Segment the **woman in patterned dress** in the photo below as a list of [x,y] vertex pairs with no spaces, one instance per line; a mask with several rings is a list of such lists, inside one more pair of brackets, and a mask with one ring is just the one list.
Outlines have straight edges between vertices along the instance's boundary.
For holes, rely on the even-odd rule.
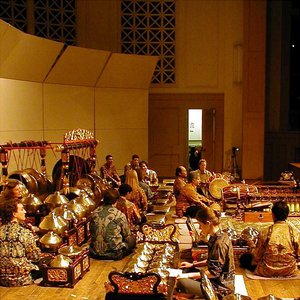
[[34,276],[38,273],[39,267],[32,262],[38,262],[41,255],[41,250],[37,247],[35,237],[31,230],[23,226],[25,219],[25,214],[26,212],[23,206],[17,198],[6,199],[2,196],[0,206],[0,216],[2,224],[0,228],[0,285],[7,286],[20,286],[33,283]]

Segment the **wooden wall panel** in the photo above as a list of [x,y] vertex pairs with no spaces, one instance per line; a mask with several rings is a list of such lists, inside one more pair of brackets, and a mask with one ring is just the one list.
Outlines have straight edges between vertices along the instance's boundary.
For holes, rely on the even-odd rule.
[[242,177],[245,179],[257,179],[263,177],[264,145],[264,127],[265,117],[264,113],[265,93],[265,55],[266,33],[266,0],[260,0],[258,1],[244,1],[244,65],[243,76],[244,80],[243,85],[243,117],[242,132],[243,136],[242,155]]

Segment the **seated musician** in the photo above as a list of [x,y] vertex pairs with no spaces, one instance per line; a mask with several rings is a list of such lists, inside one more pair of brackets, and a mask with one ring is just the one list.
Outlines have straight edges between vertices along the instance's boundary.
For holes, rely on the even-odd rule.
[[189,272],[185,272],[177,278],[177,285],[178,297],[180,300],[180,296],[185,296],[188,298],[193,295],[203,297],[203,295],[199,281],[201,276],[198,268],[200,267],[207,266],[205,273],[212,284],[214,290],[220,299],[229,294],[233,293],[234,289],[234,279],[235,269],[233,248],[232,243],[227,233],[222,231],[220,225],[220,212],[212,209],[209,207],[200,207],[197,212],[196,216],[203,234],[210,236],[208,242],[208,255],[206,261],[194,262],[182,262],[180,267],[184,269],[190,269]]
[[[253,241],[248,241],[248,247],[249,245],[252,261],[246,258],[250,256],[245,255],[240,257],[241,266],[249,269],[257,275],[267,277],[290,277],[300,275],[300,271],[297,267],[297,259],[300,255],[300,236],[299,232],[286,222],[289,212],[289,208],[286,202],[282,201],[276,201],[272,208],[272,213],[274,224],[262,230],[259,235],[257,245],[256,247]],[[252,265],[248,265],[250,261]]]
[[143,189],[139,186],[138,176],[136,170],[128,170],[126,173],[126,178],[125,183],[130,185],[132,189],[131,197],[129,200],[136,205],[140,213],[142,218],[142,222],[145,222],[145,216],[147,212],[148,206],[148,200],[146,194]]
[[130,185],[123,183],[119,188],[120,197],[117,201],[116,204],[116,208],[118,209],[125,214],[126,217],[131,230],[137,229],[137,225],[141,223],[141,216],[135,204],[130,201],[131,197],[132,189]]
[[0,203],[0,216],[2,224],[0,228],[0,285],[7,286],[19,286],[32,284],[34,280],[41,276],[41,272],[36,264],[39,260],[41,256],[41,250],[37,247],[35,237],[32,231],[28,228],[24,227],[25,216],[26,212],[19,200],[20,199],[12,197],[7,199],[7,194],[1,196]]
[[139,167],[143,170],[144,174],[144,181],[150,185],[157,185],[158,183],[158,179],[156,171],[149,169],[148,163],[144,160],[143,160],[139,163]]
[[181,189],[186,185],[187,171],[185,167],[183,166],[179,166],[176,168],[175,175],[176,176],[175,178],[173,186],[173,193],[176,198],[179,196],[180,192]]
[[210,202],[207,198],[197,193],[197,188],[200,182],[200,179],[198,173],[195,173],[191,172],[188,176],[188,182],[180,191],[180,193],[176,200],[176,214],[178,217],[182,217],[190,206],[198,206],[207,207],[206,203]]
[[129,225],[125,215],[119,210],[115,206],[116,201],[119,199],[120,195],[116,189],[111,188],[103,192],[104,205],[97,208],[93,213],[91,217],[90,228],[91,238],[90,251],[91,257],[98,259],[119,260],[132,252],[136,244],[135,236],[131,233]]
[[154,199],[155,195],[154,191],[153,193],[148,182],[146,181],[145,180],[145,171],[141,168],[140,168],[136,170],[138,178],[139,184],[139,185],[144,191],[146,195],[148,200],[150,200]]
[[121,182],[121,180],[119,176],[115,166],[113,163],[113,159],[112,155],[107,155],[106,158],[106,162],[105,164],[101,166],[100,170],[101,178],[106,180],[108,182],[114,187],[116,187],[120,186]]
[[211,172],[206,169],[207,165],[207,163],[205,159],[200,159],[198,166],[199,167],[198,170],[192,171],[190,172],[192,173],[196,173],[199,175],[200,179],[200,183],[198,188],[197,189],[198,193],[199,193],[207,197],[209,196],[209,190],[208,188],[209,182],[212,177],[213,176]]
[[21,199],[25,194],[28,194],[28,191],[24,185],[23,189],[22,189],[21,185],[23,185],[20,181],[19,183],[16,179],[16,181],[9,181],[4,184],[2,193],[0,194],[4,195],[4,197],[8,198],[12,197]]

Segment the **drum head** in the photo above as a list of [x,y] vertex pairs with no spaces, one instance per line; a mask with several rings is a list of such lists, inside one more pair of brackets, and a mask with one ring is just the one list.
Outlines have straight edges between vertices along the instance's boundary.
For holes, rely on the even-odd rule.
[[224,179],[222,178],[216,178],[212,180],[209,186],[209,191],[212,197],[216,199],[221,199],[222,195],[222,189],[230,184]]

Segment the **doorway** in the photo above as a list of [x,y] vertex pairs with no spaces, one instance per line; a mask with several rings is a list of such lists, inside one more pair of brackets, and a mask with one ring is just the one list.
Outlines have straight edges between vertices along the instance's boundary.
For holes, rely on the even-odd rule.
[[224,94],[154,94],[149,96],[149,115],[148,126],[149,142],[148,159],[152,168],[156,170],[160,178],[175,178],[175,170],[177,166],[182,165],[188,169],[189,163],[189,138],[188,133],[189,123],[188,110],[202,110],[202,157],[206,159],[208,163],[209,170],[216,172],[222,172],[223,164],[224,107],[223,109],[224,98]]
[[189,167],[189,171],[193,171],[198,169],[198,164],[200,160],[202,157],[202,109],[188,109],[188,147]]

